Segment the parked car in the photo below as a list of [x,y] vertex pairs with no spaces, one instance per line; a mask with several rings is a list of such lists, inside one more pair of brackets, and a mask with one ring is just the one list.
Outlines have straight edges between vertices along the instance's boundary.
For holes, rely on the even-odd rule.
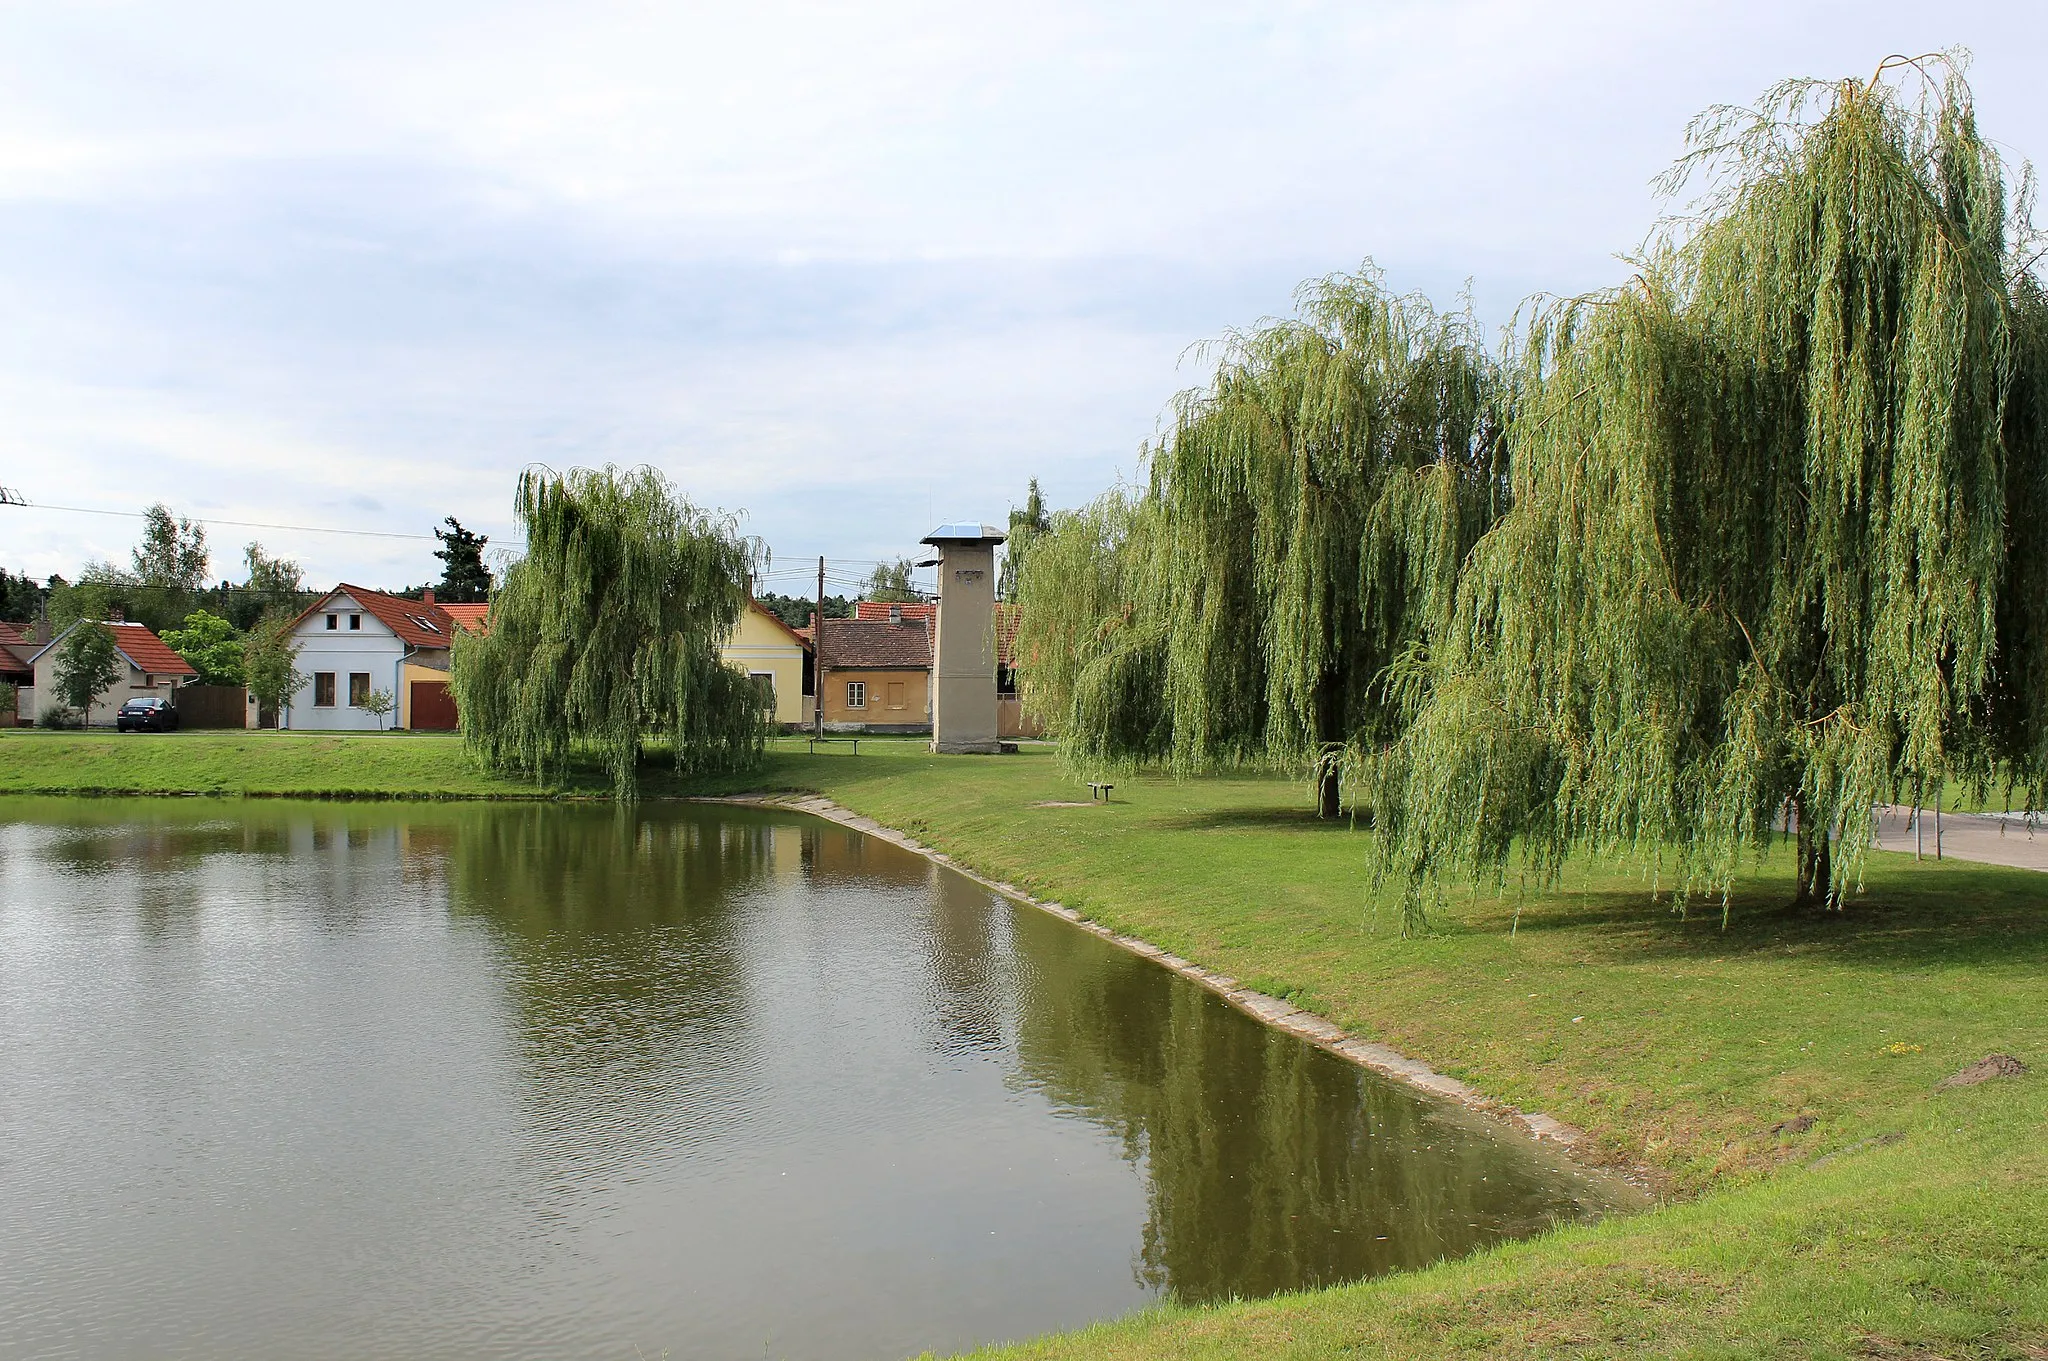
[[179,725],[179,717],[176,709],[169,700],[158,697],[132,698],[123,703],[117,713],[117,729],[122,732],[135,731],[174,731]]

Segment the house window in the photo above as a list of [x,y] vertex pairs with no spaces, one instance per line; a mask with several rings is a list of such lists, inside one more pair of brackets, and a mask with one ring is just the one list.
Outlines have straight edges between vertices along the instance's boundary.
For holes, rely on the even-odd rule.
[[361,707],[366,703],[370,693],[371,673],[355,672],[349,674],[348,690],[350,707]]
[[865,704],[865,682],[847,682],[846,691],[847,695],[846,702],[848,708],[863,708]]
[[892,710],[902,710],[905,706],[905,684],[901,682],[889,682],[887,689],[887,707]]
[[763,707],[772,714],[775,708],[775,698],[774,675],[768,672],[750,672],[750,679],[753,683]]
[[325,615],[325,625],[327,630],[334,631],[338,629],[338,615],[332,613]]
[[335,703],[335,672],[316,672],[313,678],[314,698],[313,702],[316,707],[333,707]]
[[352,613],[349,617],[349,628],[353,631],[359,631],[361,628],[361,614],[357,613]]

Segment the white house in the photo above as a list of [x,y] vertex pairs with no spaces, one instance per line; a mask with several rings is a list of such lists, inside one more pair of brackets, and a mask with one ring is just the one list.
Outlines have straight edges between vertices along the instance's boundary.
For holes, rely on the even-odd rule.
[[[383,726],[452,730],[457,724],[448,685],[449,656],[454,636],[468,625],[434,602],[430,590],[421,601],[341,584],[301,614],[292,627],[299,650],[297,668],[308,680],[280,711],[280,729],[374,731]],[[388,692],[395,699],[395,710],[381,721],[362,706],[374,691]]]
[[[197,671],[147,627],[139,623],[116,620],[103,622],[113,633],[118,654],[126,666],[125,675],[100,697],[85,720],[89,726],[114,726],[119,707],[131,698],[146,697],[174,698],[174,689],[197,680]],[[17,690],[18,713],[22,719],[34,719],[37,707],[56,703],[55,675],[62,644],[84,621],[75,622],[58,634],[31,657],[34,685]]]

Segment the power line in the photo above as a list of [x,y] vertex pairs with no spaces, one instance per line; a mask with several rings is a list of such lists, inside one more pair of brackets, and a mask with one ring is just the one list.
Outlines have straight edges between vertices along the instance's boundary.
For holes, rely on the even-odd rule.
[[[202,517],[190,517],[202,524],[249,528],[427,541],[435,541],[435,535],[257,522]],[[128,518],[148,518],[145,513],[28,502],[10,489],[0,488],[0,504],[17,505],[25,508]]]

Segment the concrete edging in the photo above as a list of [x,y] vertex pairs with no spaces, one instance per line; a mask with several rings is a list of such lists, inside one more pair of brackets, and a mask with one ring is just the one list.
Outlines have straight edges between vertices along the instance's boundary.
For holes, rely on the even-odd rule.
[[1549,1115],[1523,1111],[1489,1098],[1462,1081],[1440,1073],[1386,1045],[1358,1038],[1331,1022],[1280,999],[1242,986],[1236,978],[1211,971],[1139,938],[1119,934],[1060,903],[1041,900],[1011,884],[992,879],[897,830],[885,826],[819,795],[761,795],[692,798],[688,802],[740,805],[806,813],[911,851],[1006,897],[1064,919],[1114,945],[1155,962],[1217,994],[1249,1016],[1385,1077],[1508,1123],[1533,1139],[1579,1154],[1590,1149],[1586,1133]]

